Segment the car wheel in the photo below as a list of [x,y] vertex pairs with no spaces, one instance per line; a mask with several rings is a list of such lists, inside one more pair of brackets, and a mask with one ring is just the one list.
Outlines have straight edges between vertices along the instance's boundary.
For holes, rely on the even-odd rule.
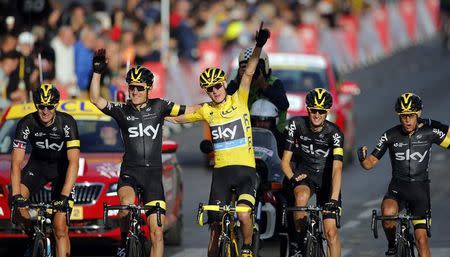
[[182,239],[182,234],[183,226],[182,215],[180,215],[175,223],[171,228],[166,231],[165,236],[165,243],[168,245],[178,246],[181,245]]

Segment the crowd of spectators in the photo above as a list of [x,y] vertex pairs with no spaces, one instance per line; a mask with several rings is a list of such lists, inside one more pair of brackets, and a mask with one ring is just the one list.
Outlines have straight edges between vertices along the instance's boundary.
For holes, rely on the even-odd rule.
[[[29,91],[42,82],[53,83],[57,85],[65,98],[86,98],[92,67],[93,52],[99,48],[106,48],[108,57],[108,71],[102,79],[104,97],[110,98],[111,89],[124,83],[124,76],[127,65],[140,64],[151,61],[160,62],[162,57],[161,50],[161,1],[143,0],[103,1],[97,0],[66,3],[55,0],[9,0],[0,2],[0,102],[2,106],[11,103],[28,101]],[[262,20],[272,31],[279,33],[279,47],[286,51],[294,50],[299,45],[292,40],[297,27],[303,23],[311,23],[321,26],[336,27],[336,18],[340,13],[359,12],[368,0],[264,0],[226,0],[220,1],[208,0],[170,0],[170,31],[169,52],[166,61],[193,63],[199,60],[198,43],[202,40],[213,38],[219,39],[224,50],[233,47],[243,48],[249,45],[253,40],[254,33]]]

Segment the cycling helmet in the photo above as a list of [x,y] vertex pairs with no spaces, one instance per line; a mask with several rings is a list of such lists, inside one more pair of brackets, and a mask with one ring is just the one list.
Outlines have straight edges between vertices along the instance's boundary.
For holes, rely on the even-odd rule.
[[[243,49],[240,53],[238,60],[239,64],[240,64],[243,62],[248,62],[253,52],[253,48],[250,47],[250,48]],[[263,69],[265,74],[263,74],[267,77],[270,72],[269,59],[267,53],[263,50],[261,50],[260,57],[260,62],[262,59],[262,61],[264,65],[264,69]]]
[[395,111],[399,114],[417,114],[421,111],[423,107],[421,98],[413,93],[405,93],[398,97],[395,106]]
[[126,77],[126,81],[128,84],[135,83],[146,83],[148,89],[153,83],[154,79],[154,75],[150,70],[145,67],[141,66],[137,66],[130,69],[127,73]]
[[307,108],[315,109],[328,110],[332,107],[333,102],[331,94],[325,89],[323,88],[316,88],[309,91],[306,97],[306,102]]
[[39,105],[39,104],[46,105],[53,105],[58,103],[60,99],[60,94],[59,92],[54,85],[50,84],[41,84],[33,93],[33,98],[34,104]]
[[207,88],[226,81],[226,78],[225,71],[219,68],[206,68],[200,75],[200,86],[203,88]]
[[258,121],[269,121],[271,122],[271,126],[276,126],[279,111],[275,105],[267,99],[259,99],[252,104],[250,112],[250,115],[253,126],[256,126],[255,122]]

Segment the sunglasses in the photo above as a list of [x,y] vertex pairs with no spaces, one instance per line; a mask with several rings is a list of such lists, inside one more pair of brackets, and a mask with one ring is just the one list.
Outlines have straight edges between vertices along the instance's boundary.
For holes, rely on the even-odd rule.
[[309,109],[309,111],[313,114],[320,113],[318,114],[323,115],[327,113],[327,110],[315,109]]
[[134,89],[137,89],[137,91],[141,92],[145,90],[146,88],[144,86],[136,85],[129,85],[129,87],[128,87],[130,91],[134,91]]
[[54,105],[45,105],[39,104],[41,105],[37,105],[37,108],[41,110],[45,110],[43,109],[47,108],[47,110],[51,110],[55,109],[56,106]]
[[223,85],[221,84],[216,84],[213,86],[209,86],[211,87],[206,88],[206,91],[209,93],[213,92],[214,87],[216,90],[220,90],[218,89],[222,88]]

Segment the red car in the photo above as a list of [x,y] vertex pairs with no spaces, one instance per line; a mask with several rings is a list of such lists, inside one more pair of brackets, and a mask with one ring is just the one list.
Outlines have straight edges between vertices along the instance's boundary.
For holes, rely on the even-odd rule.
[[[327,89],[333,95],[333,107],[328,115],[327,119],[337,124],[343,132],[345,137],[345,143],[346,155],[351,158],[355,137],[355,122],[353,110],[353,96],[360,94],[360,87],[354,83],[346,81],[342,82],[339,81],[337,72],[326,55],[318,54],[282,53],[268,53],[269,61],[269,65],[272,70],[272,75],[279,78],[283,82],[287,95],[290,106],[288,110],[288,117],[303,115],[307,115],[305,101],[305,97],[309,90],[319,87]],[[238,63],[237,57],[231,65],[234,74],[236,74]],[[236,77],[232,74],[231,78]]]
[[[106,238],[115,241],[121,240],[117,220],[113,217],[118,213],[110,213],[111,223],[109,228],[105,228],[103,221],[103,203],[114,204],[119,204],[117,193],[117,185],[123,153],[123,147],[120,132],[116,122],[110,117],[105,115],[88,101],[68,100],[61,102],[57,110],[69,113],[77,120],[81,144],[81,152],[79,169],[75,187],[75,205],[72,212],[69,234],[71,238]],[[10,156],[17,123],[22,117],[31,112],[35,111],[35,106],[31,103],[10,106],[3,116],[0,129],[0,241],[7,243],[7,239],[24,238],[25,234],[10,223],[10,209],[8,205],[10,174]],[[181,177],[181,170],[176,157],[177,143],[165,140],[163,144],[162,152],[163,170],[163,181],[167,206],[165,239],[166,243],[177,245],[181,243],[182,218],[181,207],[183,195],[183,189]],[[50,187],[46,187],[31,197],[31,201],[50,201]]]

